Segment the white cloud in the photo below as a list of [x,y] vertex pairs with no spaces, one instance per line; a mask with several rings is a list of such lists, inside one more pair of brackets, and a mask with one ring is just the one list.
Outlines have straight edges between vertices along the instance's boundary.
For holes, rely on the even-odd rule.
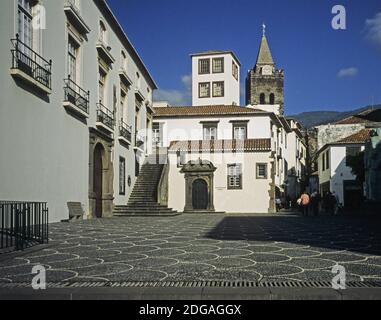
[[168,101],[170,105],[177,106],[191,105],[192,80],[192,75],[185,75],[181,77],[181,81],[184,87],[184,90],[175,90],[167,89],[169,90],[161,89],[155,91],[154,98],[155,101]]
[[365,23],[366,33],[366,38],[372,43],[381,51],[381,12],[376,14],[374,18],[370,19],[367,19]]
[[344,78],[355,77],[358,73],[358,69],[354,67],[349,67],[351,68],[346,68],[339,70],[338,74],[336,75],[340,78]]

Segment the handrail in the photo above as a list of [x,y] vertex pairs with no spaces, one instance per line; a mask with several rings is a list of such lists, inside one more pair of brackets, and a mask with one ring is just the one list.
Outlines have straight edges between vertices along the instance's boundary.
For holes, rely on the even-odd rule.
[[89,113],[89,107],[90,91],[86,91],[79,86],[71,79],[70,74],[67,79],[64,79],[65,87],[64,86],[65,96],[65,101],[67,101],[71,102],[75,105],[80,108],[87,113]]

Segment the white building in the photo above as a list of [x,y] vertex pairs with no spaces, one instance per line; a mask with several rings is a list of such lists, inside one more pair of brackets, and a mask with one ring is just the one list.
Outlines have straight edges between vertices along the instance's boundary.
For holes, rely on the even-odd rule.
[[202,53],[192,54],[192,106],[215,105],[240,105],[240,62],[232,51],[209,51]]
[[340,204],[341,203],[349,208],[357,208],[361,203],[363,198],[364,192],[363,186],[356,180],[356,176],[352,173],[352,169],[348,164],[349,157],[357,155],[362,151],[364,151],[366,142],[370,137],[369,135],[370,129],[362,129],[362,130],[350,136],[335,142],[329,143],[319,150],[318,155],[319,180],[320,186],[320,193],[323,195],[330,191],[331,192],[335,192],[339,199]]
[[150,140],[144,141],[145,129],[152,127],[152,94],[156,85],[144,64],[105,1],[101,0],[77,0],[57,1],[2,0],[0,15],[2,21],[0,55],[0,80],[2,84],[0,99],[0,147],[2,151],[0,159],[0,200],[23,201],[39,201],[48,203],[51,222],[69,218],[67,202],[80,202],[87,217],[111,216],[115,205],[127,203],[141,162],[150,151]]
[[298,196],[302,174],[301,169],[305,163],[306,148],[297,123],[274,113],[252,108],[233,106],[212,106],[174,107],[155,107],[154,122],[154,134],[157,146],[169,149],[168,198],[168,206],[179,211],[216,211],[237,213],[260,212],[275,212],[275,196],[285,198],[288,194]]

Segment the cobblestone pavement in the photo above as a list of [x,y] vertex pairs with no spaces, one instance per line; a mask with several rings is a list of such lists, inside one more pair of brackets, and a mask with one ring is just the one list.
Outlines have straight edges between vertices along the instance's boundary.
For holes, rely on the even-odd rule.
[[276,281],[307,281],[320,280],[331,281],[333,275],[331,271],[334,265],[339,264],[347,268],[347,281],[381,280],[381,220],[376,218],[327,217],[307,218],[290,215],[273,216],[265,215],[214,215],[183,215],[175,217],[144,217],[101,219],[69,224],[62,223],[50,225],[50,244],[46,247],[37,247],[21,252],[0,255],[0,283],[19,282],[29,282],[32,278],[31,272],[34,265],[41,264],[47,268],[47,281],[51,283],[62,281],[177,281],[223,280]]

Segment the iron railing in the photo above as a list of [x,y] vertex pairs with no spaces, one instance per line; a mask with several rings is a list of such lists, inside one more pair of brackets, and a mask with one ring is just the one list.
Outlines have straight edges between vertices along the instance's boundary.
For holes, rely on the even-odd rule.
[[35,244],[39,244],[48,243],[48,220],[48,212],[47,203],[33,202],[20,202],[0,201],[0,249],[13,248],[16,250],[22,250]]
[[132,127],[123,122],[123,120],[121,120],[119,124],[119,132],[120,136],[124,138],[129,142],[131,143],[132,139]]
[[48,61],[46,60],[32,49],[24,43],[20,41],[18,33],[15,39],[11,40],[14,47],[11,51],[12,53],[12,69],[17,69],[23,72],[35,80],[49,89],[51,89],[51,74],[52,60]]
[[99,122],[105,125],[112,130],[114,129],[114,124],[115,126],[114,119],[114,113],[111,111],[100,102],[98,103],[97,104],[97,122]]
[[65,86],[64,88],[65,102],[69,102],[79,108],[86,113],[89,114],[89,104],[90,92],[84,90],[80,87],[72,80],[70,76],[68,76],[68,78],[64,80]]
[[135,136],[135,146],[138,147],[142,147],[140,146],[144,145],[145,141],[144,137],[143,137],[138,133],[136,131]]

